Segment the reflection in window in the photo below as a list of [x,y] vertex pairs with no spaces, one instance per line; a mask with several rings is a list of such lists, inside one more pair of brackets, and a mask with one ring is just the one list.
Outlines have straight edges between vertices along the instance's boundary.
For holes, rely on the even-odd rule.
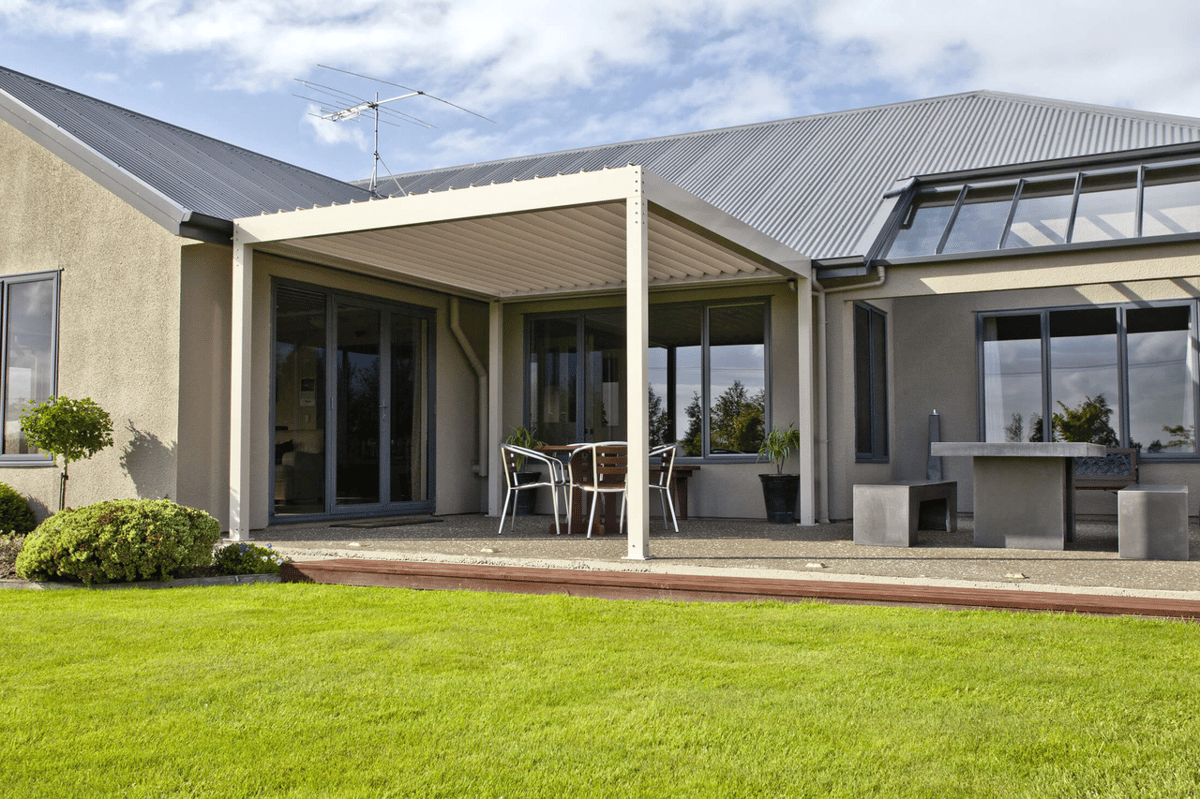
[[1075,178],[1054,180],[1032,181],[1024,183],[1003,245],[1005,249],[1065,244],[1073,197]]
[[989,316],[983,320],[983,389],[985,412],[985,440],[993,442],[1043,441],[1042,423],[1043,403],[1041,368],[1041,315]]
[[892,258],[899,258],[934,254],[952,213],[958,193],[956,189],[952,191],[931,191],[914,201],[908,212],[908,217],[899,229],[887,255]]
[[1113,426],[1120,418],[1120,397],[1117,355],[1117,316],[1113,309],[1084,308],[1049,312],[1050,367],[1053,441],[1089,442],[1113,447],[1118,445],[1118,436]]
[[886,258],[895,259],[1121,240],[1142,237],[1200,233],[1200,162],[1158,162],[1099,173],[1078,172],[1022,179],[1016,183],[994,183],[921,187],[914,195],[886,250]]
[[1170,307],[1130,309],[1126,315],[1127,351],[1130,406],[1130,446],[1140,446],[1152,453],[1191,452],[1195,451],[1193,377],[1189,351],[1190,309],[1187,305]]
[[1150,236],[1200,232],[1200,187],[1192,170],[1176,169],[1147,170],[1146,174],[1143,201],[1142,236]]
[[960,207],[942,251],[947,254],[997,249],[1014,198],[1015,184],[1004,186],[970,187]]
[[[761,302],[732,305],[651,305],[649,320],[649,419],[651,444],[680,442],[686,455],[757,453],[766,423],[766,306]],[[624,311],[591,311],[529,321],[529,425],[536,436],[550,443],[624,439],[627,435],[624,411],[626,401],[625,388]],[[577,341],[583,341],[583,363],[588,364],[581,378],[576,372]],[[581,394],[575,389],[582,382]]]
[[33,455],[37,450],[29,446],[20,425],[20,414],[29,407],[49,399],[54,393],[56,362],[55,357],[56,309],[58,292],[56,275],[31,279],[12,278],[1,282],[4,287],[4,335],[5,339],[4,404],[4,437],[3,454],[8,455]]
[[[987,315],[980,318],[985,441],[1043,441],[1043,419],[1050,419],[1053,439],[1140,448],[1145,455],[1195,455],[1195,369],[1191,345],[1193,304],[1150,307],[1058,309],[1014,315]],[[1050,397],[1043,396],[1042,385],[1049,385]]]
[[1130,238],[1135,235],[1135,208],[1137,197],[1137,178],[1134,172],[1111,175],[1084,175],[1081,186],[1071,237],[1072,242],[1100,241]]
[[274,510],[276,514],[324,513],[326,492],[326,296],[322,294],[292,287],[278,286],[275,319],[275,455],[274,459],[275,499]]
[[[734,453],[757,453],[763,439],[766,408],[765,351],[763,305],[757,304],[709,308],[709,450],[711,454]],[[691,447],[685,439],[685,449],[696,450],[694,438]]]
[[855,423],[856,461],[884,461],[888,457],[886,334],[886,316],[882,311],[864,303],[854,305]]

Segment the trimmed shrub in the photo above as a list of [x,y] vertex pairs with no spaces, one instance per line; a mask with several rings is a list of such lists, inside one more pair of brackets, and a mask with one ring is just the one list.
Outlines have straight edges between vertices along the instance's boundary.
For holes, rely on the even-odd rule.
[[15,562],[22,548],[24,540],[24,536],[12,536],[0,532],[0,579],[8,579],[16,576]]
[[213,562],[217,575],[280,574],[280,565],[290,559],[273,551],[269,543],[265,548],[249,543],[234,543],[220,548],[214,553]]
[[35,514],[29,506],[27,499],[5,483],[0,483],[0,535],[7,533],[19,536],[24,536],[33,530],[37,525]]
[[87,584],[173,578],[189,567],[210,564],[213,547],[220,537],[220,524],[207,513],[163,500],[113,500],[59,512],[46,520],[26,539],[16,564],[17,574],[29,580],[79,580]]

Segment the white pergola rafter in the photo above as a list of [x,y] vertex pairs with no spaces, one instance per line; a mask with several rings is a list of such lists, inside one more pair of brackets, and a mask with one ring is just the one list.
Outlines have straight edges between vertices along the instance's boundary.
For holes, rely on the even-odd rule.
[[[649,558],[648,447],[648,288],[659,286],[789,280],[797,285],[801,426],[804,441],[812,442],[812,382],[811,263],[804,256],[638,166],[614,169],[235,219],[233,263],[233,341],[230,460],[230,534],[235,539],[249,538],[251,390],[250,358],[253,252],[272,252],[490,302],[489,399],[489,512],[497,513],[501,411],[503,302],[595,292],[623,293],[626,305],[628,428],[630,455],[627,558]],[[800,452],[802,521],[812,524],[814,472],[813,446]]]

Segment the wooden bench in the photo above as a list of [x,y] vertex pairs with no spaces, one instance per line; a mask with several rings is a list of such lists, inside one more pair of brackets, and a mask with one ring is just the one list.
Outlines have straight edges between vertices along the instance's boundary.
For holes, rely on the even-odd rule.
[[913,480],[874,485],[854,485],[853,490],[853,541],[857,545],[907,547],[917,545],[917,529],[943,529],[951,533],[957,529],[957,482],[951,481]]
[[1075,488],[1081,490],[1099,490],[1116,491],[1139,483],[1138,450],[1131,448],[1109,448],[1105,456],[1075,458],[1074,479]]

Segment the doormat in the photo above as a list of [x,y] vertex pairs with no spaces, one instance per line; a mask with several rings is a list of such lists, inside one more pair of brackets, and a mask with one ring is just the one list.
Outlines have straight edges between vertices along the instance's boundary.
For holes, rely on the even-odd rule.
[[340,528],[376,528],[433,523],[442,523],[443,519],[430,516],[400,516],[398,517],[391,517],[361,520],[332,524],[331,527]]

